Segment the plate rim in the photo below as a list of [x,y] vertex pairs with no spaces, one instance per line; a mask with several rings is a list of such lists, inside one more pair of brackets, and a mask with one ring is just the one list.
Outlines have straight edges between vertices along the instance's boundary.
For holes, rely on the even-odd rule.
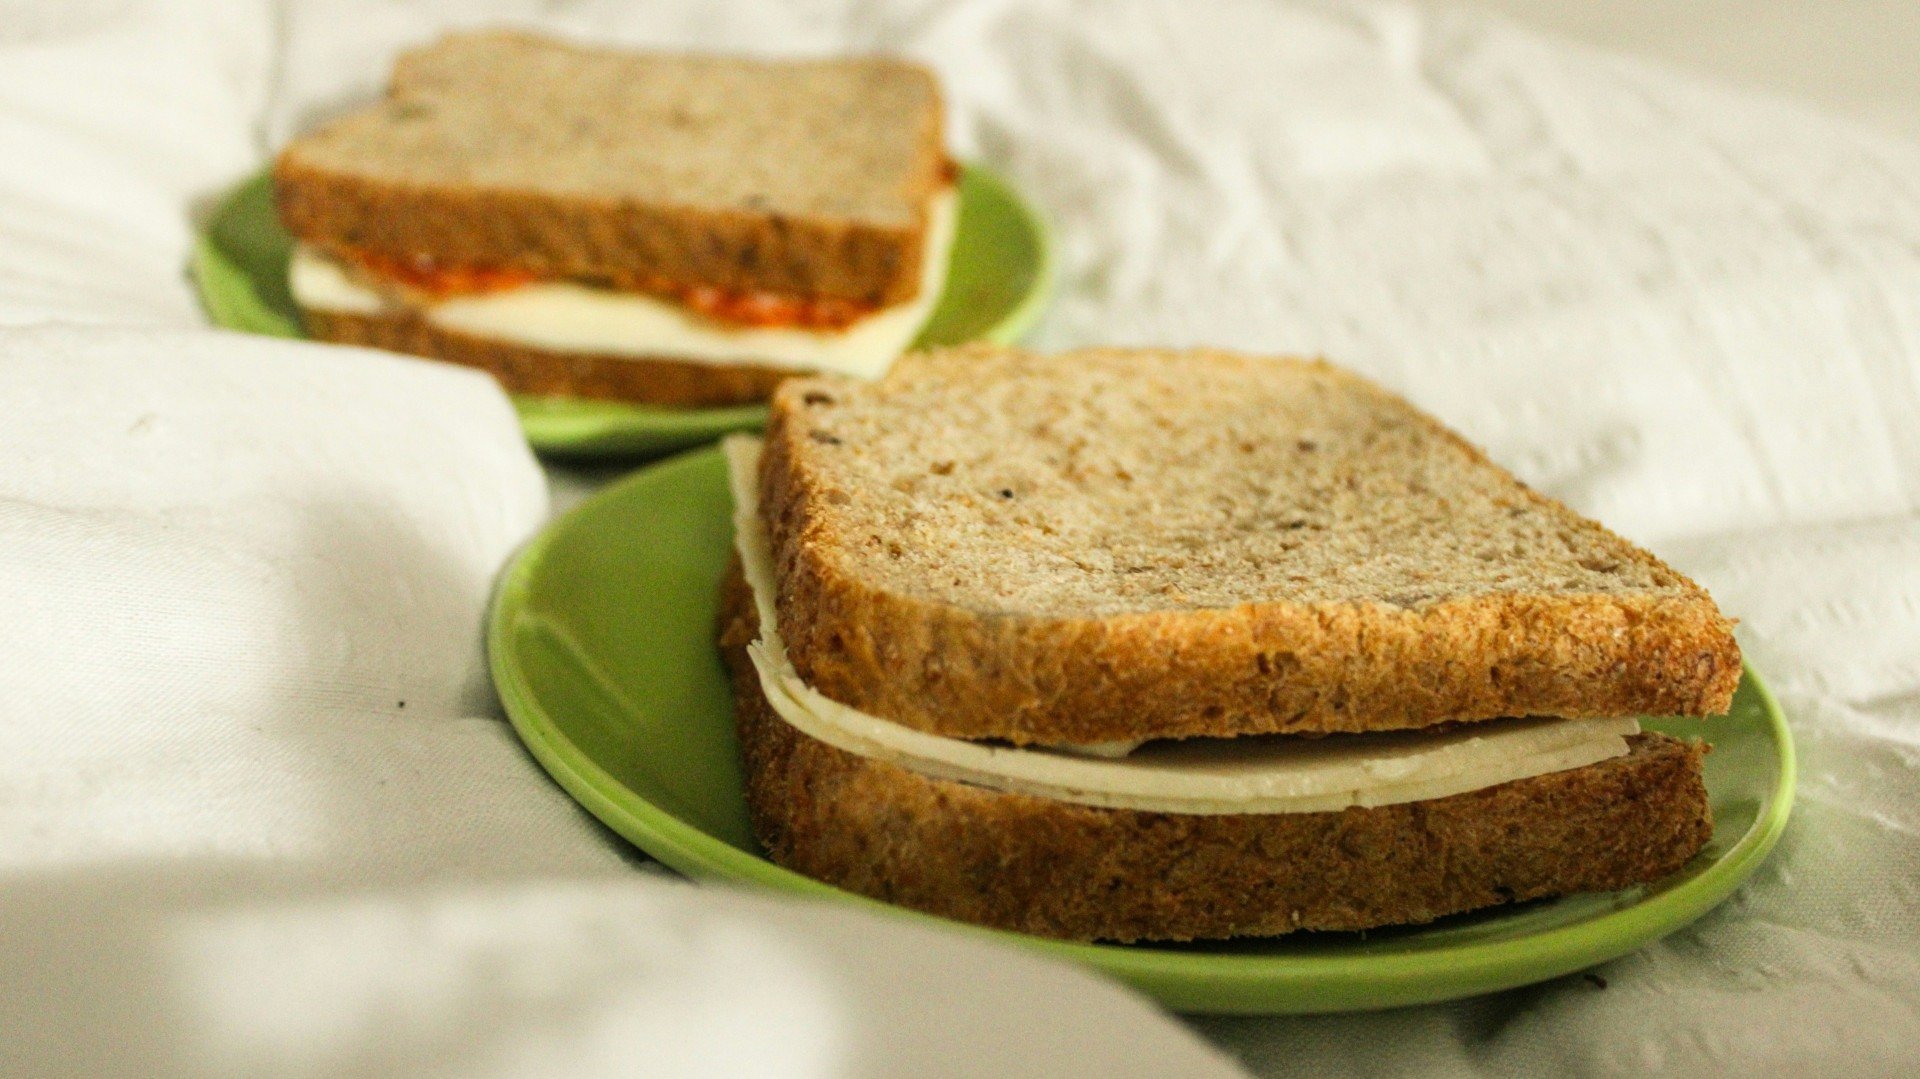
[[[251,172],[224,189],[203,221],[197,224],[187,267],[195,295],[210,322],[218,328],[284,339],[311,340],[296,320],[290,323],[266,304],[252,278],[215,237],[213,226],[235,201],[257,184],[271,181],[272,165]],[[1054,235],[1046,215],[994,170],[976,162],[959,162],[962,176],[990,190],[1014,210],[1032,236],[1037,253],[1032,284],[1010,310],[973,340],[1004,345],[1015,344],[1032,329],[1053,297],[1057,268]],[[623,431],[617,418],[542,416],[535,411],[546,401],[571,399],[509,394],[528,444],[543,454],[572,458],[631,456],[632,451],[604,445],[605,440],[621,438]],[[764,403],[677,410],[658,427],[672,438],[710,438],[707,428],[746,429],[764,419]],[[252,310],[247,310],[231,291],[236,288],[250,297]]]
[[[1787,720],[1770,688],[1748,664],[1742,670],[1759,697],[1775,762],[1772,785],[1751,826],[1713,861],[1685,882],[1585,920],[1520,937],[1443,946],[1426,953],[1391,955],[1221,955],[1146,945],[1093,944],[1061,941],[963,923],[852,893],[786,869],[689,824],[619,782],[566,736],[544,707],[518,664],[511,636],[538,567],[556,538],[598,504],[617,500],[673,471],[715,466],[719,447],[706,445],[636,469],[549,522],[513,555],[499,577],[487,614],[486,648],[489,671],[510,723],[542,768],[599,821],[664,864],[696,880],[719,880],[819,899],[834,899],[1055,955],[1106,972],[1180,1012],[1196,1014],[1296,1014],[1369,1010],[1457,999],[1545,981],[1628,954],[1695,921],[1729,897],[1770,854],[1790,818],[1797,782],[1797,755]],[[1318,999],[1304,1002],[1293,995],[1309,988]],[[623,805],[608,793],[619,790],[634,805]],[[1516,977],[1510,968],[1523,959],[1527,971]]]

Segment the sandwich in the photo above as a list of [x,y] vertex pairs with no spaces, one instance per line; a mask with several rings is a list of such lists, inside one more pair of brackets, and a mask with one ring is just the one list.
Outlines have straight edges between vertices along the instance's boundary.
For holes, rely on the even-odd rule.
[[780,60],[609,51],[514,32],[461,34],[401,56],[384,99],[289,143],[273,166],[278,213],[295,242],[288,284],[310,332],[318,338],[419,354],[487,369],[511,392],[679,406],[716,406],[764,400],[778,380],[794,373],[881,374],[920,331],[943,287],[957,211],[955,169],[943,148],[941,99],[934,77],[922,66],[887,58]]
[[765,437],[728,440],[738,564],[724,582],[718,638],[733,681],[745,790],[756,835],[774,862],[856,893],[959,920],[1068,940],[1179,941],[1405,925],[1538,897],[1630,888],[1678,871],[1712,835],[1700,742],[1642,730],[1636,716],[1723,713],[1742,671],[1730,623],[1701,588],[1642,549],[1527,487],[1405,400],[1329,364],[1216,352],[1094,349],[1049,356],[972,346],[908,358],[877,383],[826,377],[790,380],[775,393]]

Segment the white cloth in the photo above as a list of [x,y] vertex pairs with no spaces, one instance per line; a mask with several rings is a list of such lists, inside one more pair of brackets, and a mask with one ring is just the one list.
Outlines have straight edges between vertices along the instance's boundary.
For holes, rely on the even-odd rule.
[[12,618],[0,675],[0,1070],[140,1071],[614,1071],[666,1065],[881,1073],[937,1059],[955,1070],[1199,1070],[1212,1064],[1163,1020],[1075,972],[863,917],[668,886],[633,871],[627,852],[568,805],[478,704],[474,621],[493,565],[538,521],[540,496],[499,399],[465,375],[398,360],[205,333],[181,273],[195,211],[290,133],[377,85],[394,50],[456,22],[531,21],[600,39],[647,45],[811,52],[880,48],[928,59],[946,78],[955,148],[1008,174],[1055,223],[1062,287],[1038,343],[1201,343],[1329,354],[1436,411],[1530,481],[1647,544],[1710,587],[1792,715],[1804,763],[1796,822],[1756,881],[1698,925],[1598,973],[1455,1005],[1347,1017],[1198,1020],[1196,1026],[1260,1071],[1892,1073],[1920,1044],[1920,418],[1920,150],[1796,109],[1482,23],[1386,6],[1041,2],[740,4],[484,3],[132,4],[103,1],[0,11],[0,324],[83,323],[0,333],[0,593]]
[[419,360],[206,330],[183,276],[191,209],[258,165],[265,90],[278,66],[266,9],[159,4],[0,13],[0,504],[0,979],[0,1075],[441,1075],[1236,1074],[1227,1058],[1139,997],[1072,966],[864,912],[693,888],[641,863],[546,779],[498,715],[482,662],[480,623],[498,567],[547,516],[547,490],[504,396],[485,376]]

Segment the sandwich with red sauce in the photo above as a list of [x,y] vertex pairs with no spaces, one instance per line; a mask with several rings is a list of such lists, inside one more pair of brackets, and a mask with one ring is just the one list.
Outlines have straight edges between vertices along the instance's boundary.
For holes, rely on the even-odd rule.
[[921,66],[889,58],[775,60],[598,50],[516,31],[459,34],[401,56],[384,99],[292,141],[274,163],[275,188],[281,220],[295,239],[289,286],[311,334],[320,339],[388,348],[484,368],[515,393],[607,399],[668,406],[716,406],[764,400],[779,379],[799,372],[878,377],[917,335],[943,287],[956,216],[955,171],[943,148],[941,98],[933,75]]

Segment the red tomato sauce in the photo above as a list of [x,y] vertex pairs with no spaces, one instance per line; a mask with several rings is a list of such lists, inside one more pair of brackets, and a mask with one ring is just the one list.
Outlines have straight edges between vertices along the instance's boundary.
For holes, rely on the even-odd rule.
[[[877,306],[861,301],[829,297],[798,296],[761,290],[740,290],[707,285],[689,285],[655,277],[626,277],[615,282],[616,288],[653,295],[680,303],[712,321],[736,327],[842,330],[872,313]],[[526,270],[499,267],[442,265],[425,258],[402,258],[364,250],[353,250],[347,256],[365,272],[438,300],[500,292],[537,282],[541,276]]]

